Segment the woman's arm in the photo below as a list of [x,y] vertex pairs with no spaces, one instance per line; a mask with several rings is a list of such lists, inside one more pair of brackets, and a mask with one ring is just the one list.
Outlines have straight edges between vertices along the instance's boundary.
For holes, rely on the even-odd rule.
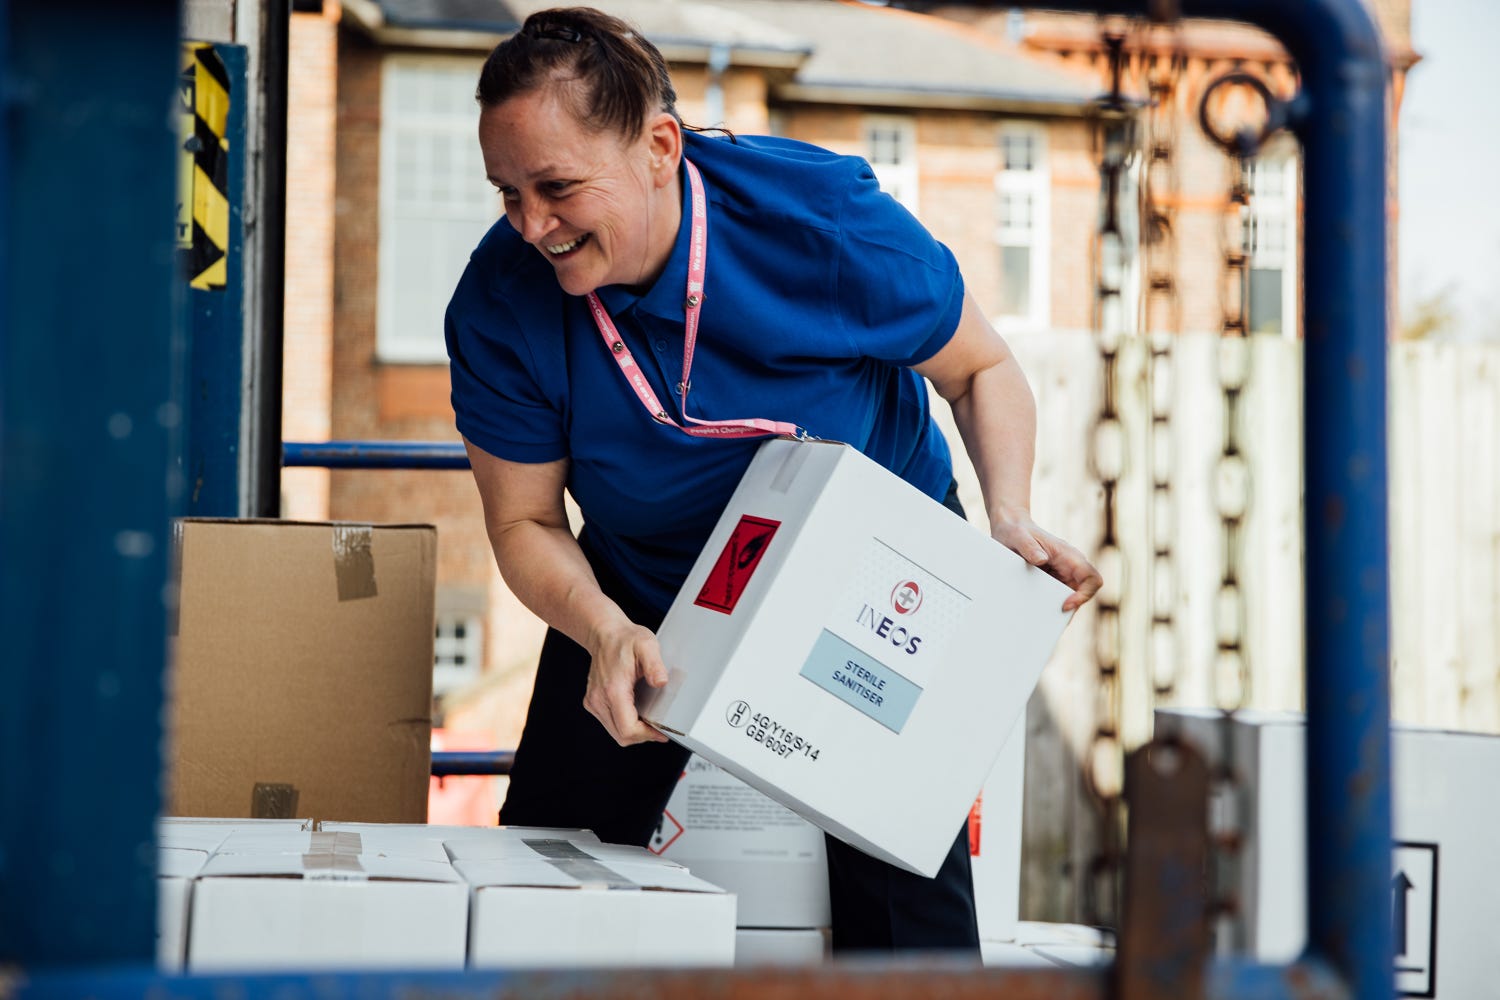
[[952,407],[956,424],[979,479],[992,536],[1074,589],[1062,606],[1065,611],[1075,610],[1095,594],[1102,583],[1100,575],[1079,550],[1037,526],[1030,517],[1030,483],[1034,459],[1036,416],[1033,395],[1015,357],[999,334],[991,327],[971,295],[966,293],[959,325],[953,337],[937,354],[916,368]]
[[563,497],[568,470],[567,459],[537,464],[506,462],[465,441],[482,502],[487,532],[502,577],[521,602],[547,624],[568,636],[589,652],[592,659],[584,705],[622,746],[648,741],[666,742],[666,737],[639,719],[635,709],[635,688],[639,679],[660,688],[668,679],[653,632],[632,622],[604,593],[568,525]]

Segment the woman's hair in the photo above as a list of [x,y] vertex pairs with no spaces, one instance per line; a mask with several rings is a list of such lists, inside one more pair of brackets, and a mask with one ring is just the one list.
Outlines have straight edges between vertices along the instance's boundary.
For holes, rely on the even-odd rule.
[[528,17],[518,33],[497,46],[486,59],[476,91],[476,99],[484,109],[549,85],[577,84],[560,90],[571,91],[572,111],[580,123],[597,131],[612,130],[631,140],[640,135],[648,116],[662,110],[676,117],[676,96],[664,58],[656,47],[625,22],[589,7],[546,9]]

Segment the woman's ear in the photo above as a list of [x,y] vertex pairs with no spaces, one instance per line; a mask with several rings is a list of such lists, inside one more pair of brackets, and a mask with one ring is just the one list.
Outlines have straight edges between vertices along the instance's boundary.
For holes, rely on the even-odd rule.
[[682,151],[682,139],[681,126],[675,116],[665,112],[660,112],[647,122],[647,144],[653,181],[658,188],[667,186],[676,178]]

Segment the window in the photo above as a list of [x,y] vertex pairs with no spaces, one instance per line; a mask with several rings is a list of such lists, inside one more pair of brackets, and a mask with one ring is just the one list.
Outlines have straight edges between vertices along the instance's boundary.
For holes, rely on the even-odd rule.
[[1246,180],[1250,190],[1250,203],[1245,219],[1245,243],[1249,256],[1248,318],[1250,332],[1296,337],[1297,333],[1297,193],[1298,159],[1291,153],[1271,153],[1249,161]]
[[864,123],[866,158],[873,169],[882,190],[894,197],[914,215],[918,213],[918,193],[919,181],[914,120],[908,117],[898,116],[866,116]]
[[500,213],[500,200],[487,180],[476,138],[478,108],[472,96],[482,62],[476,59],[391,56],[384,62],[382,78],[377,354],[383,362],[444,363],[443,318],[446,305],[472,249]]
[[483,634],[483,619],[478,615],[461,612],[445,612],[440,610],[437,614],[435,630],[433,696],[441,696],[472,683],[479,678],[482,666]]
[[1050,244],[1050,202],[1044,131],[1034,126],[1006,125],[999,134],[1000,169],[995,178],[996,200],[996,220],[995,237],[999,252],[1000,287],[999,324],[1009,328],[1038,329],[1048,325],[1050,313],[1050,281],[1048,259]]

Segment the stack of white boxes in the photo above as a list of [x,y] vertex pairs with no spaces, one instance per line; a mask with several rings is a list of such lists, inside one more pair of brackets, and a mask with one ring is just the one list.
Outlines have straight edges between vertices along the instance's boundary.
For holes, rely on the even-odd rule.
[[309,821],[163,821],[159,830],[159,966],[196,972],[268,969],[318,969],[639,966],[729,966],[734,958],[734,897],[645,850],[602,844],[588,831],[332,823],[315,830]]
[[158,822],[158,898],[157,965],[164,971],[181,971],[186,965],[190,905],[196,879],[209,858],[230,835],[238,830],[277,828],[289,832],[312,829],[313,821],[298,819],[274,820],[240,819],[168,818]]
[[[830,914],[824,835],[820,830],[713,764],[694,756],[689,763],[671,799],[651,849],[734,893],[738,897],[736,965],[819,963],[828,955]],[[1006,743],[970,815],[968,832],[980,937],[984,942],[1015,942],[1018,928],[1025,731],[1021,724]]]
[[[1495,776],[1500,770],[1500,737],[1397,725],[1392,730],[1393,857],[1392,862],[1392,904],[1396,989],[1400,995],[1445,998],[1496,997],[1500,974],[1500,871],[1494,863],[1495,829],[1500,823],[1500,799],[1495,794]],[[1299,713],[1245,711],[1227,725],[1245,808],[1244,840],[1238,889],[1242,904],[1246,950],[1264,962],[1285,962],[1301,954],[1307,938],[1306,761],[1305,721]],[[1161,709],[1156,716],[1157,735],[1179,735],[1194,744],[1212,763],[1222,759],[1226,722],[1213,710]]]
[[711,763],[695,756],[690,760],[670,800],[650,850],[735,893],[738,900],[735,963],[740,966],[818,964],[826,956],[830,916],[824,835],[819,829]]

